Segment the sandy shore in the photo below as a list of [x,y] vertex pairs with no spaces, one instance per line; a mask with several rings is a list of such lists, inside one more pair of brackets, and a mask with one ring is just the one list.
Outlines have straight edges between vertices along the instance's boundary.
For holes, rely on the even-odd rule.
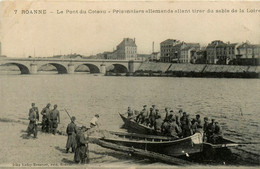
[[[0,155],[0,168],[5,167],[66,167],[79,167],[81,166],[73,162],[74,153],[65,154],[65,148],[67,137],[62,135],[55,135],[43,133],[40,130],[38,133],[38,139],[34,139],[31,135],[30,139],[26,137],[27,133],[25,132],[27,127],[26,122],[9,122],[0,122],[0,143],[2,147]],[[121,167],[125,168],[131,166],[151,166],[155,165],[160,166],[167,166],[166,164],[158,163],[154,163],[147,159],[132,157],[131,158],[125,153],[106,149],[94,144],[89,144],[90,158],[90,164],[84,165],[84,167]]]

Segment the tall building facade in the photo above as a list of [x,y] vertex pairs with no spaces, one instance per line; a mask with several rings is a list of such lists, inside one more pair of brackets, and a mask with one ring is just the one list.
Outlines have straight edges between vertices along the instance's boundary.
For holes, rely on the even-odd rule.
[[222,41],[218,40],[214,40],[216,41],[213,41],[209,44],[208,45],[206,48],[207,58],[207,63],[212,64],[216,64],[219,59],[223,59],[224,58],[227,56],[226,53],[226,48],[227,44]]
[[128,38],[124,38],[122,42],[118,45],[117,44],[116,50],[115,50],[112,52],[105,52],[104,55],[106,59],[110,59],[127,60],[136,60],[137,58],[137,46],[135,42],[135,39]]
[[237,51],[239,52],[237,52],[238,58],[260,58],[260,45],[251,44],[248,42],[244,42],[246,43],[243,43],[237,47]]
[[199,43],[189,43],[181,42],[178,40],[170,39],[164,40],[166,41],[161,42],[161,61],[163,62],[167,62],[186,63],[190,63],[191,59],[195,53],[196,51],[200,49],[200,47]]

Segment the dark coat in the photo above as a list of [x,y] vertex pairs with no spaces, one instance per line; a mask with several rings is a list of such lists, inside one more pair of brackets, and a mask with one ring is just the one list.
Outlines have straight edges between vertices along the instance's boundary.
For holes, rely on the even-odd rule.
[[74,148],[72,149],[76,148],[76,124],[74,122],[70,122],[72,123],[68,124],[66,132],[68,136],[67,142],[66,144],[66,148]]
[[83,164],[87,162],[88,162],[89,158],[88,145],[88,137],[87,139],[82,131],[78,131],[78,133],[76,135],[76,143],[77,145],[74,156],[74,161],[78,163],[79,163],[79,162]]

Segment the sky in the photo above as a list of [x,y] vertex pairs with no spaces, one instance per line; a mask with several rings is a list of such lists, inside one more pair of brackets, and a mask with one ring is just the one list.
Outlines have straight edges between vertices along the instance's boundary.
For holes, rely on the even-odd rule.
[[[196,42],[204,46],[214,40],[222,40],[225,42],[242,42],[249,41],[252,43],[260,43],[260,12],[248,13],[247,9],[251,10],[253,9],[260,10],[260,2],[189,2],[171,1],[157,2],[153,1],[147,2],[93,2],[79,1],[75,2],[69,1],[62,2],[44,1],[40,2],[28,1],[2,1],[0,4],[0,38],[2,49],[2,54],[11,57],[46,57],[54,55],[76,53],[84,55],[88,55],[100,53],[106,51],[113,51],[120,42],[125,38],[135,38],[137,46],[137,52],[143,54],[152,52],[152,43],[155,42],[155,51],[160,51],[160,42],[169,39],[176,39],[187,42]],[[190,13],[147,13],[131,14],[113,13],[114,10],[135,10],[146,10],[150,9],[159,10],[190,10]],[[46,10],[47,14],[21,14],[22,10]],[[86,11],[86,14],[70,14],[66,13],[67,10],[81,10]],[[89,13],[92,10],[106,11],[106,13],[97,14]],[[245,13],[231,13],[232,9],[238,10],[243,9]],[[216,13],[215,10],[230,10],[230,13]],[[192,13],[193,9],[204,10],[204,13]],[[215,13],[207,13],[208,9],[213,10]],[[65,12],[62,14],[58,14],[57,10]],[[14,10],[17,10],[16,15]]]

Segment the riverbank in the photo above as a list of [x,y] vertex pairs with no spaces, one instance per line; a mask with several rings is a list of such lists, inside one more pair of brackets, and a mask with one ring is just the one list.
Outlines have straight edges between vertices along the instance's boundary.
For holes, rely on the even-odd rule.
[[[65,153],[65,148],[67,137],[62,135],[55,135],[38,132],[38,139],[33,139],[31,135],[30,139],[26,137],[27,133],[25,131],[27,127],[24,121],[5,119],[1,118],[0,123],[1,132],[0,133],[0,144],[3,145],[1,149],[0,158],[0,168],[7,167],[64,167],[82,168],[83,166],[74,163],[73,158],[75,153]],[[97,145],[93,144],[89,144],[90,158],[90,163],[83,167],[108,167],[119,166],[124,168],[130,165],[133,166],[170,166],[162,163],[155,163],[150,161],[150,160],[132,157],[129,160],[129,156],[125,153],[115,151],[103,148]]]
[[198,77],[221,78],[260,78],[260,66],[250,66],[228,65],[218,65],[196,64],[178,64],[166,63],[144,62],[146,63],[142,63],[140,67],[133,73],[132,74],[118,73],[107,72],[106,75],[111,75],[118,76],[122,75],[135,76],[143,76],[176,77]]

